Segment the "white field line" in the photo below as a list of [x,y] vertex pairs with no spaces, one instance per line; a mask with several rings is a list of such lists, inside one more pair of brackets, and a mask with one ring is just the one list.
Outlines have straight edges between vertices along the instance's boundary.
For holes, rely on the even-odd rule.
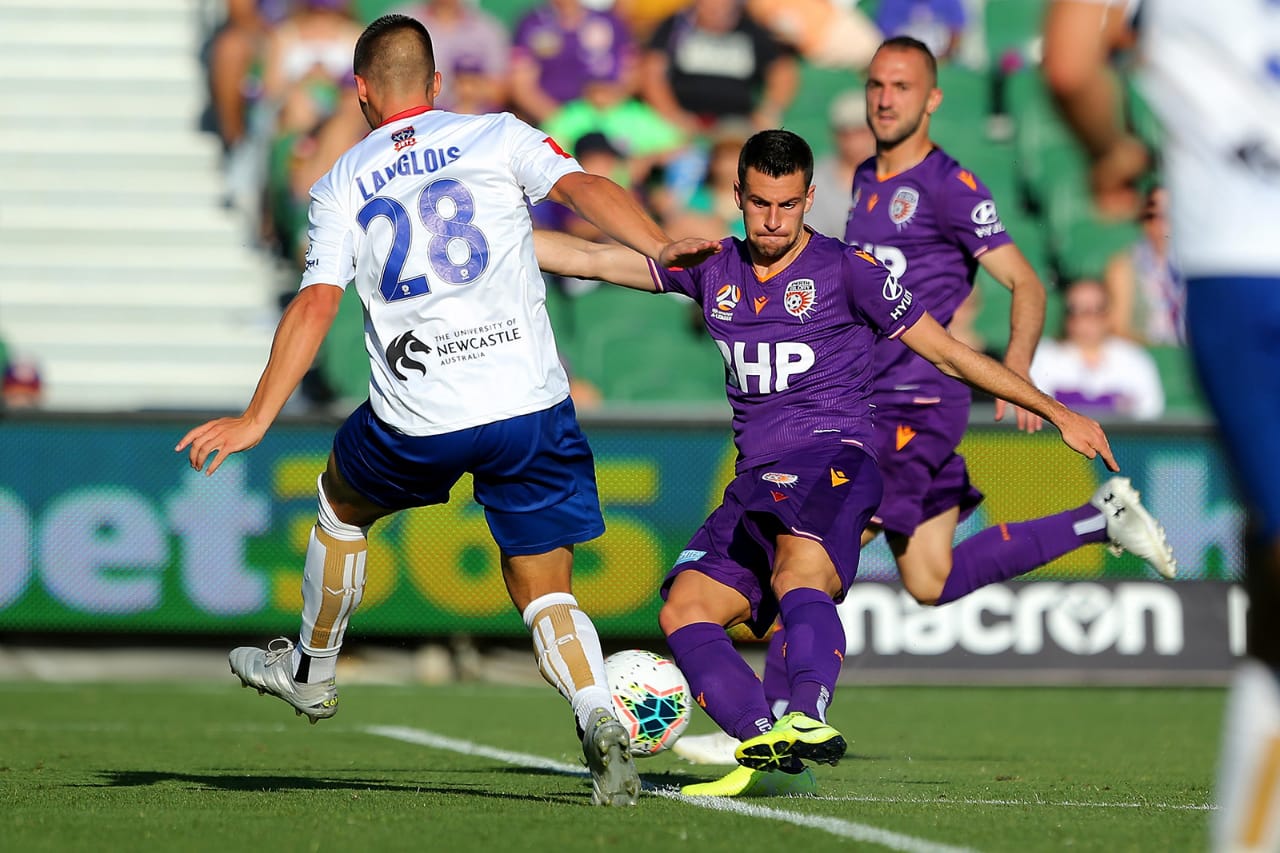
[[[648,793],[699,807],[788,823],[805,828],[823,831],[843,838],[875,844],[906,853],[973,853],[970,849],[941,844],[868,825],[836,818],[814,816],[745,803],[738,800],[715,797],[685,797],[673,789],[644,785]],[[557,761],[538,756],[498,749],[413,728],[389,726],[371,726],[363,729],[369,734],[451,752],[482,757],[512,765],[544,770],[565,775],[587,777],[588,773],[582,766]]]
[[1157,802],[1100,802],[1058,801],[1038,799],[1021,800],[1011,799],[976,799],[888,797],[851,795],[847,796],[816,796],[820,800],[886,804],[927,805],[994,806],[1044,806],[1062,808],[1142,809],[1197,811],[1215,811],[1219,808],[1213,804],[1177,804]]

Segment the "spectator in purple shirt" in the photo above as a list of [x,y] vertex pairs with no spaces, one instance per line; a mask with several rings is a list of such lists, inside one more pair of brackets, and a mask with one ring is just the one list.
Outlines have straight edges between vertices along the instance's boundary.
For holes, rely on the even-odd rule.
[[506,29],[498,19],[465,0],[427,0],[422,3],[402,8],[401,12],[422,21],[430,33],[437,67],[442,73],[442,89],[435,103],[437,108],[455,111],[461,100],[452,76],[460,71],[468,75],[465,112],[475,112],[474,103],[503,104],[507,97],[507,78],[510,42]]
[[549,0],[529,11],[519,22],[515,30],[511,55],[510,98],[515,110],[534,124],[542,123],[563,104],[582,95],[585,81],[594,77],[613,76],[623,81],[629,89],[634,87],[636,57],[633,41],[624,24],[614,14],[587,8],[578,0]]

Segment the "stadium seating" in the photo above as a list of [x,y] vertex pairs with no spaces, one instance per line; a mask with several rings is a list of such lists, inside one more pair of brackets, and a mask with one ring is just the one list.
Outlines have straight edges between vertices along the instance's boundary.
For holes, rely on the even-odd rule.
[[1210,414],[1196,377],[1189,351],[1183,347],[1161,346],[1148,348],[1156,362],[1166,397],[1166,419],[1203,418]]
[[151,0],[9,0],[0,6],[0,184],[5,188],[4,224],[0,231],[0,331],[15,353],[34,360],[43,374],[44,406],[50,409],[240,408],[246,402],[266,358],[277,314],[273,265],[250,247],[249,224],[223,207],[218,142],[196,128],[206,92],[197,56],[203,32],[193,4]]

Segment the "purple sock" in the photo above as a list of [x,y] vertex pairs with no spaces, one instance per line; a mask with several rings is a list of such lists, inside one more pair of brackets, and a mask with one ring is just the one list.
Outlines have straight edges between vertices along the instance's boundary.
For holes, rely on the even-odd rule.
[[786,703],[789,699],[789,689],[786,656],[786,630],[779,626],[770,637],[766,653],[763,677],[763,686],[766,699],[775,713],[775,717],[780,716],[776,712],[779,702]]
[[954,549],[952,568],[936,604],[941,605],[955,600],[983,586],[1012,578],[1036,569],[1061,556],[1086,544],[1107,542],[1105,518],[1100,510],[1089,504],[1050,516],[1007,525],[1003,524],[985,529],[962,542]]
[[786,662],[789,684],[789,712],[801,712],[812,718],[824,720],[826,709],[831,700],[843,660],[846,643],[843,627],[834,603],[827,593],[811,588],[797,588],[785,594],[779,602],[781,618],[786,631]]
[[700,622],[687,625],[673,632],[667,640],[676,663],[688,681],[693,695],[698,703],[723,731],[741,740],[747,740],[771,728],[772,720],[760,680],[734,647],[722,626],[714,623]]

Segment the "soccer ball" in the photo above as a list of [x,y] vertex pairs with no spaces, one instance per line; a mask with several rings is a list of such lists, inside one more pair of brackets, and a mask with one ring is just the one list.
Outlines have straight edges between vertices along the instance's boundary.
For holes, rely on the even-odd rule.
[[605,661],[607,678],[619,720],[630,731],[632,755],[643,757],[654,755],[669,748],[685,730],[691,718],[692,697],[687,680],[674,662],[650,651],[632,649],[611,654]]

